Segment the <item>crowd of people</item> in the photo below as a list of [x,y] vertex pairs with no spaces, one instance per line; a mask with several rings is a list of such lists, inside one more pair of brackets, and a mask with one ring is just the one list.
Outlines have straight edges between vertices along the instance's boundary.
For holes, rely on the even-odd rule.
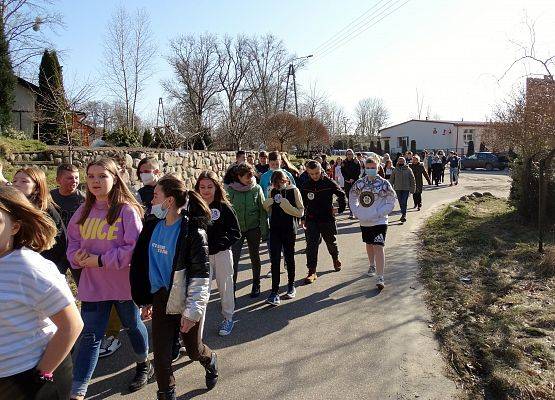
[[[414,207],[421,210],[424,179],[429,185],[443,179],[444,166],[449,164],[451,184],[458,184],[459,159],[453,152],[444,161],[442,152],[398,155],[395,160],[372,153],[365,158],[347,149],[346,157],[328,161],[326,155],[318,155],[297,168],[289,161],[286,154],[275,151],[254,155],[240,151],[222,180],[212,171],[201,172],[192,191],[174,174],[163,175],[157,158],[145,158],[138,164],[137,175],[143,186],[136,192],[130,184],[129,173],[123,161],[106,158],[93,161],[85,168],[85,183],[81,187],[78,167],[66,163],[57,167],[56,188],[49,192],[45,172],[37,167],[20,168],[10,184],[0,173],[0,391],[8,399],[84,399],[99,358],[113,354],[121,345],[119,334],[125,328],[136,360],[135,374],[128,387],[131,392],[142,389],[153,376],[158,384],[157,399],[176,399],[172,363],[185,353],[204,367],[207,389],[214,388],[218,379],[217,354],[202,340],[212,278],[216,281],[220,297],[222,320],[218,333],[225,337],[233,332],[238,270],[243,244],[247,243],[252,273],[250,296],[255,299],[261,295],[260,244],[267,241],[270,261],[271,290],[265,302],[273,306],[296,297],[295,245],[299,227],[304,230],[306,245],[306,285],[314,283],[318,276],[318,248],[323,240],[331,257],[334,271],[342,270],[337,239],[336,216],[349,209],[350,218],[358,219],[369,262],[368,275],[375,276],[378,290],[385,289],[385,243],[389,215],[399,200],[402,223],[406,220],[408,195],[413,193]],[[282,255],[287,273],[285,292],[281,297],[280,268]],[[153,362],[149,360],[149,341],[145,321],[151,321]],[[80,306],[79,311],[65,276],[74,281]]]

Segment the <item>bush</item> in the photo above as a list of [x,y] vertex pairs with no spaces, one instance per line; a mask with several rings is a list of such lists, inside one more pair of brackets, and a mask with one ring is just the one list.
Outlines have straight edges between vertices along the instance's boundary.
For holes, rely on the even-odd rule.
[[26,132],[20,131],[12,127],[7,127],[9,128],[4,129],[1,135],[7,138],[19,140],[29,140],[29,136],[25,133]]
[[34,152],[43,151],[48,147],[40,141],[28,139],[22,140],[4,137],[0,137],[0,156],[5,157],[14,153],[23,152]]
[[[521,216],[530,221],[536,221],[537,217],[539,197],[539,169],[537,165],[532,163],[530,169],[525,168],[525,162],[520,158],[516,158],[511,166],[511,174],[512,180],[509,198],[512,204],[518,211]],[[555,173],[546,174],[547,183],[546,210],[545,218],[546,226],[555,224],[555,202],[548,200],[555,198]]]
[[108,132],[104,134],[104,140],[117,147],[135,147],[141,145],[140,137],[139,133],[135,130],[129,131],[122,127],[117,129],[112,132]]

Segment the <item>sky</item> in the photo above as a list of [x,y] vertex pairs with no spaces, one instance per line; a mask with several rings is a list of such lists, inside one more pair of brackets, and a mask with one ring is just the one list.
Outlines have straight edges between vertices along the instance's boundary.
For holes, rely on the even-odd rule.
[[[423,98],[423,113],[429,108],[431,116],[449,120],[485,120],[502,100],[522,86],[526,68],[520,64],[499,81],[506,68],[523,53],[514,42],[528,42],[528,36],[523,21],[526,14],[535,22],[537,56],[546,58],[555,54],[555,0],[411,0],[396,11],[374,25],[328,54],[316,51],[325,42],[375,5],[374,11],[388,2],[376,0],[204,0],[110,1],[60,0],[55,6],[63,14],[66,27],[51,35],[51,39],[62,53],[65,79],[90,79],[97,82],[102,69],[103,39],[111,15],[121,3],[130,11],[142,7],[149,13],[158,51],[154,63],[154,76],[149,80],[140,102],[140,114],[147,118],[155,118],[159,97],[166,97],[160,82],[173,76],[166,59],[169,40],[184,34],[209,32],[219,35],[259,35],[270,33],[283,40],[289,51],[300,56],[314,54],[304,69],[297,71],[297,84],[306,90],[313,84],[331,100],[351,113],[359,100],[368,97],[380,97],[390,112],[389,125],[415,117],[417,110],[417,90]],[[100,87],[97,98],[106,98],[109,94]],[[539,67],[529,66],[529,72],[544,73]]]

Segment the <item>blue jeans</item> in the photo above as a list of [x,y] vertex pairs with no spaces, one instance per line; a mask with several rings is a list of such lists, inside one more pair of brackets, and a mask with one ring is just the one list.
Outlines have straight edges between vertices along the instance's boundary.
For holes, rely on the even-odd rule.
[[98,360],[101,340],[106,330],[112,306],[115,307],[123,326],[127,331],[132,346],[135,353],[137,362],[144,362],[148,356],[148,334],[145,326],[141,319],[139,309],[132,300],[121,301],[82,302],[81,313],[84,324],[83,332],[75,360],[73,371],[73,378],[71,396],[84,396]]
[[407,190],[396,190],[397,195],[402,215],[406,215],[407,209],[407,204],[410,192]]
[[450,168],[450,183],[458,183],[459,168]]

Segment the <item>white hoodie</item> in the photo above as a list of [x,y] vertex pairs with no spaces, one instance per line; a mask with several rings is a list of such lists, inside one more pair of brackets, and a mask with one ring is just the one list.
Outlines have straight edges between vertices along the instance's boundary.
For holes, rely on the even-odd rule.
[[392,212],[394,208],[396,200],[396,195],[389,181],[378,175],[373,180],[366,176],[357,180],[353,185],[349,194],[349,206],[355,217],[359,219],[361,226],[387,225],[388,221],[388,214]]

